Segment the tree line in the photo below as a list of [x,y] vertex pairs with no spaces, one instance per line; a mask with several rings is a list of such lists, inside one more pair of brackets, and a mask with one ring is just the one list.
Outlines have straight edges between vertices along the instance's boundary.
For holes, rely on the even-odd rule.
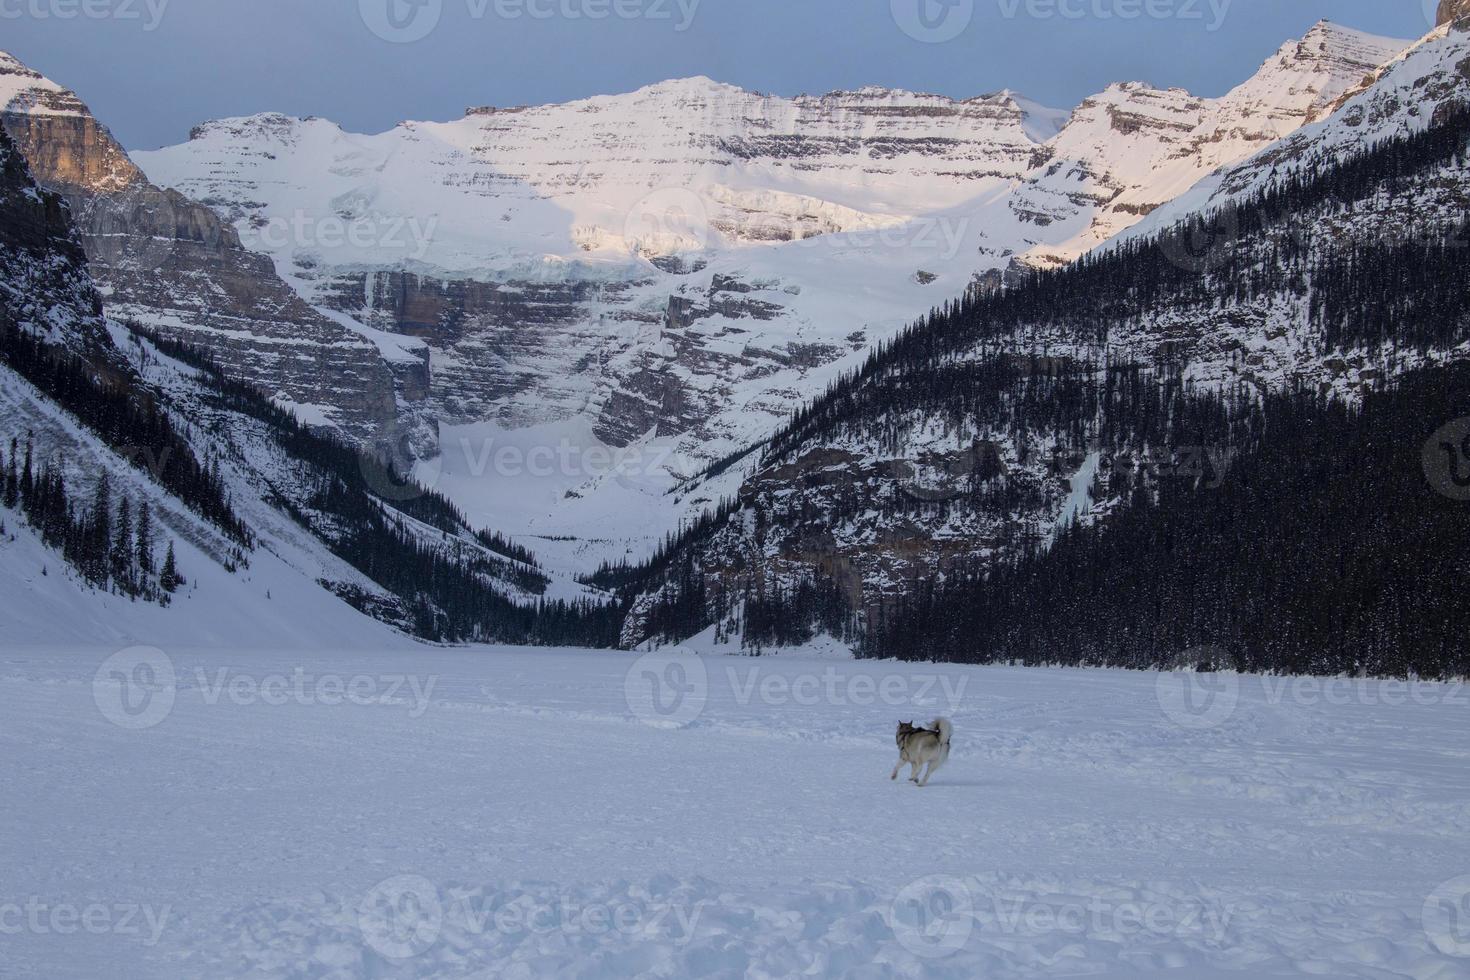
[[36,462],[33,439],[28,437],[23,447],[12,437],[8,453],[0,446],[0,504],[18,514],[92,586],[132,598],[169,605],[173,594],[186,583],[179,571],[173,541],[168,542],[161,561],[158,557],[159,536],[148,499],[141,500],[135,507],[130,496],[119,493],[115,506],[110,477],[103,471],[94,484],[89,505],[78,501],[67,485],[64,460]]

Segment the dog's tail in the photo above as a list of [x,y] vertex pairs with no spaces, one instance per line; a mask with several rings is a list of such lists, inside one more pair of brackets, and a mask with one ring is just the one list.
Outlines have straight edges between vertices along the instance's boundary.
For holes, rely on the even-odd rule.
[[932,723],[932,728],[939,733],[942,750],[941,761],[947,760],[950,751],[950,747],[953,731],[953,724],[948,718],[938,717]]

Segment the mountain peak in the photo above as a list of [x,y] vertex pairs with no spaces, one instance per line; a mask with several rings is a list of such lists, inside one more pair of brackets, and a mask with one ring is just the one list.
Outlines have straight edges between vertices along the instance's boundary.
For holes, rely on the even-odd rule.
[[1409,47],[1412,41],[1368,34],[1321,19],[1299,40],[1287,42],[1250,78],[1219,100],[1229,116],[1240,122],[1265,115],[1275,117],[1278,124],[1267,129],[1267,134],[1280,137],[1327,114],[1342,96]]
[[1323,19],[1316,22],[1299,41],[1289,41],[1278,51],[1278,57],[1311,58],[1330,57],[1379,66],[1410,45],[1412,40],[1376,35],[1350,28]]
[[38,185],[67,194],[118,190],[141,183],[143,176],[111,134],[95,118],[74,92],[48,79],[9,54],[0,52],[0,115],[9,134],[28,161]]
[[44,111],[48,114],[59,114],[63,111],[75,111],[74,107],[63,109],[62,103],[74,101],[75,97],[68,90],[39,73],[8,53],[0,51],[0,110],[13,113]]
[[669,79],[639,88],[634,94],[639,95],[669,96],[681,98],[756,94],[734,85],[717,81],[705,75],[693,75],[688,77]]

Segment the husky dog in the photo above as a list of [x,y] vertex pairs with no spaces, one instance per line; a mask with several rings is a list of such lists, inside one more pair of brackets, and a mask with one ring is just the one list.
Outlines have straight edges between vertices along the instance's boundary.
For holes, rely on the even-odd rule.
[[[900,758],[889,778],[896,779],[900,768],[907,763],[911,768],[910,781],[921,787],[925,786],[936,769],[946,761],[949,754],[953,728],[949,719],[942,717],[933,720],[930,729],[916,728],[912,722],[898,724],[896,742],[900,752]],[[926,765],[927,769],[921,779],[918,772]]]

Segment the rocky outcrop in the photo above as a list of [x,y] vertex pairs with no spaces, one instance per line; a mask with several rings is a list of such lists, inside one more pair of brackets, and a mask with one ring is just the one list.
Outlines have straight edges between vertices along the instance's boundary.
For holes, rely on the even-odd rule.
[[22,326],[84,354],[98,353],[108,344],[101,317],[102,303],[87,272],[85,255],[71,228],[69,212],[61,196],[40,190],[34,182],[24,158],[8,135],[0,128],[0,324]]
[[1069,261],[1123,231],[1218,168],[1237,162],[1330,113],[1343,95],[1407,46],[1406,42],[1356,32],[1321,21],[1301,39],[1286,43],[1249,79],[1219,99],[1199,99],[1180,89],[1160,90],[1138,82],[1115,85],[1080,105],[1063,131],[1049,143],[1047,164],[1013,197],[1012,210],[1032,222],[1073,226],[1080,220],[1088,222],[1083,233],[1032,249],[1027,257],[1036,264],[1055,265]]
[[69,211],[59,194],[40,192],[31,178],[25,159],[9,136],[0,129],[0,202],[3,206],[5,220],[0,223],[0,246],[7,254],[37,259],[49,255],[57,255],[68,265],[79,267],[85,262],[85,256],[71,229]]
[[1441,0],[1438,10],[1437,27],[1466,18],[1470,18],[1470,0]]
[[172,191],[152,185],[111,135],[76,96],[6,55],[0,57],[0,119],[41,186],[64,197],[109,316],[140,321],[206,349],[233,375],[286,402],[311,407],[310,419],[336,423],[347,434],[371,445],[397,420],[399,397],[412,398],[412,386],[399,383],[374,344],[312,309],[277,275],[269,257],[244,249],[236,230],[208,208]]

